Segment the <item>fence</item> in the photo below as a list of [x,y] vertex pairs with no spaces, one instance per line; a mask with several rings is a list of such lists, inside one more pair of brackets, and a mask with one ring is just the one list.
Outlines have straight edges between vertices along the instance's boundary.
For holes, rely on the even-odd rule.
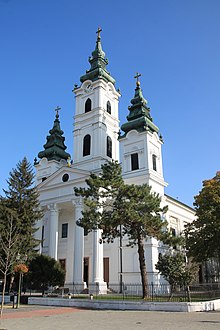
[[[190,300],[193,301],[202,301],[214,299],[220,299],[220,283],[197,284],[189,286],[189,291],[187,287],[182,287],[176,286],[171,293],[171,287],[167,284],[154,284],[152,283],[147,286],[147,301],[158,301],[162,302],[169,301],[181,301],[185,302]],[[72,290],[68,294],[75,298],[88,298],[88,295],[94,299],[137,300],[142,299],[142,284],[128,284],[123,283],[121,284],[109,284],[107,290],[106,294],[101,294],[99,291],[99,286],[95,284],[89,284],[87,289],[82,290],[82,286],[73,285]],[[62,293],[63,296],[63,290]]]

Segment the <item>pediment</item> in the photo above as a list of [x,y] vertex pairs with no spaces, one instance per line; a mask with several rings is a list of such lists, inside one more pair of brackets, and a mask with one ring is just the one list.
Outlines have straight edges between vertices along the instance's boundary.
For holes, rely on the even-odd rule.
[[77,186],[81,183],[85,182],[85,179],[89,177],[90,173],[90,171],[83,170],[74,168],[72,167],[64,166],[58,170],[51,175],[38,185],[38,189],[41,190],[54,188],[58,186],[65,186],[72,185]]

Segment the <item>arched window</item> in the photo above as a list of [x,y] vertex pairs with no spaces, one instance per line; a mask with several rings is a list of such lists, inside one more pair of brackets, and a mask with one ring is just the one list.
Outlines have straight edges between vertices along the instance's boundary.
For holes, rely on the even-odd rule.
[[107,101],[107,111],[110,115],[111,113],[111,105],[110,101]]
[[90,135],[86,135],[83,140],[83,156],[85,156],[90,155],[91,143],[91,137]]
[[112,158],[112,140],[108,135],[107,137],[107,156],[111,158]]
[[152,160],[153,170],[156,171],[157,171],[157,158],[155,154],[152,155]]
[[88,98],[85,103],[85,113],[89,112],[90,110],[91,112],[91,107],[92,103],[90,98]]

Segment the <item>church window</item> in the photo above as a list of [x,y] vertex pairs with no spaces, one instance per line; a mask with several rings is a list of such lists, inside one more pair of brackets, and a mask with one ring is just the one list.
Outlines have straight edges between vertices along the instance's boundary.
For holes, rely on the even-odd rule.
[[155,154],[152,155],[152,160],[153,170],[156,171],[157,171],[157,158]]
[[85,156],[90,155],[91,143],[91,137],[90,135],[86,135],[83,140],[83,156]]
[[[171,227],[170,231],[171,229],[171,233],[172,237],[176,237],[177,236],[176,233],[176,229]],[[173,245],[173,249],[176,250],[177,249],[176,244],[174,247]]]
[[132,172],[134,170],[140,169],[139,168],[138,153],[133,153],[135,154],[131,154],[131,168]]
[[107,111],[110,115],[111,113],[111,105],[110,101],[107,101]]
[[171,231],[172,237],[176,237],[176,229],[175,228],[171,228]]
[[42,228],[41,237],[41,247],[45,246],[44,245],[44,232],[45,228],[43,224]]
[[65,272],[66,270],[66,259],[59,259],[59,264],[60,262],[61,267]]
[[62,225],[62,229],[61,238],[67,238],[68,236],[68,223],[63,223]]
[[108,135],[107,137],[107,156],[111,158],[112,158],[112,140]]
[[62,180],[63,182],[67,182],[69,179],[69,175],[67,173],[63,175]]
[[89,112],[90,110],[91,112],[91,107],[92,103],[90,98],[88,98],[85,103],[85,113]]

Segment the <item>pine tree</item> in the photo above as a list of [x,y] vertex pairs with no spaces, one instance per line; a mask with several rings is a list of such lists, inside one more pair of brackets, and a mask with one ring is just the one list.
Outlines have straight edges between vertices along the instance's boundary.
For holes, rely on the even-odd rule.
[[46,290],[51,286],[62,286],[64,285],[65,277],[65,272],[62,268],[60,263],[53,258],[50,257],[45,255],[37,255],[29,264],[29,272],[27,276],[27,281],[32,289],[40,290],[42,291],[42,295],[44,295],[45,290]]
[[7,207],[14,211],[17,215],[17,221],[16,226],[19,231],[20,239],[20,250],[19,252],[21,256],[27,255],[30,257],[33,253],[38,243],[38,241],[34,238],[34,234],[37,229],[35,225],[38,220],[42,217],[42,212],[39,208],[38,193],[35,186],[33,186],[34,179],[34,175],[33,170],[30,164],[25,157],[22,161],[19,161],[15,169],[11,170],[9,178],[7,181],[8,185],[8,190],[4,190],[6,198]]
[[75,188],[76,195],[84,197],[85,210],[82,212],[83,217],[78,221],[78,225],[83,226],[88,232],[96,228],[102,229],[103,233],[102,236],[104,241],[113,242],[115,238],[126,235],[129,239],[129,245],[134,247],[137,243],[143,292],[143,298],[147,298],[147,277],[144,247],[145,239],[152,237],[163,240],[168,237],[165,230],[166,226],[166,222],[162,221],[161,214],[166,212],[167,208],[160,208],[161,199],[158,194],[151,192],[151,188],[146,184],[141,186],[135,185],[125,185],[121,175],[121,166],[116,162],[112,161],[107,163],[102,166],[102,173],[98,176],[92,174],[86,182],[88,187],[86,188]]
[[122,225],[123,230],[122,235],[127,235],[131,247],[137,245],[138,249],[139,261],[143,293],[143,298],[146,298],[148,294],[147,289],[148,282],[147,281],[147,275],[145,255],[145,240],[151,237],[156,238],[159,240],[164,240],[167,236],[166,227],[167,223],[163,221],[161,215],[167,211],[166,207],[162,208],[160,207],[161,199],[158,194],[151,191],[151,187],[146,184],[141,185],[124,185],[120,188],[118,197],[115,204],[115,215],[116,221]]

